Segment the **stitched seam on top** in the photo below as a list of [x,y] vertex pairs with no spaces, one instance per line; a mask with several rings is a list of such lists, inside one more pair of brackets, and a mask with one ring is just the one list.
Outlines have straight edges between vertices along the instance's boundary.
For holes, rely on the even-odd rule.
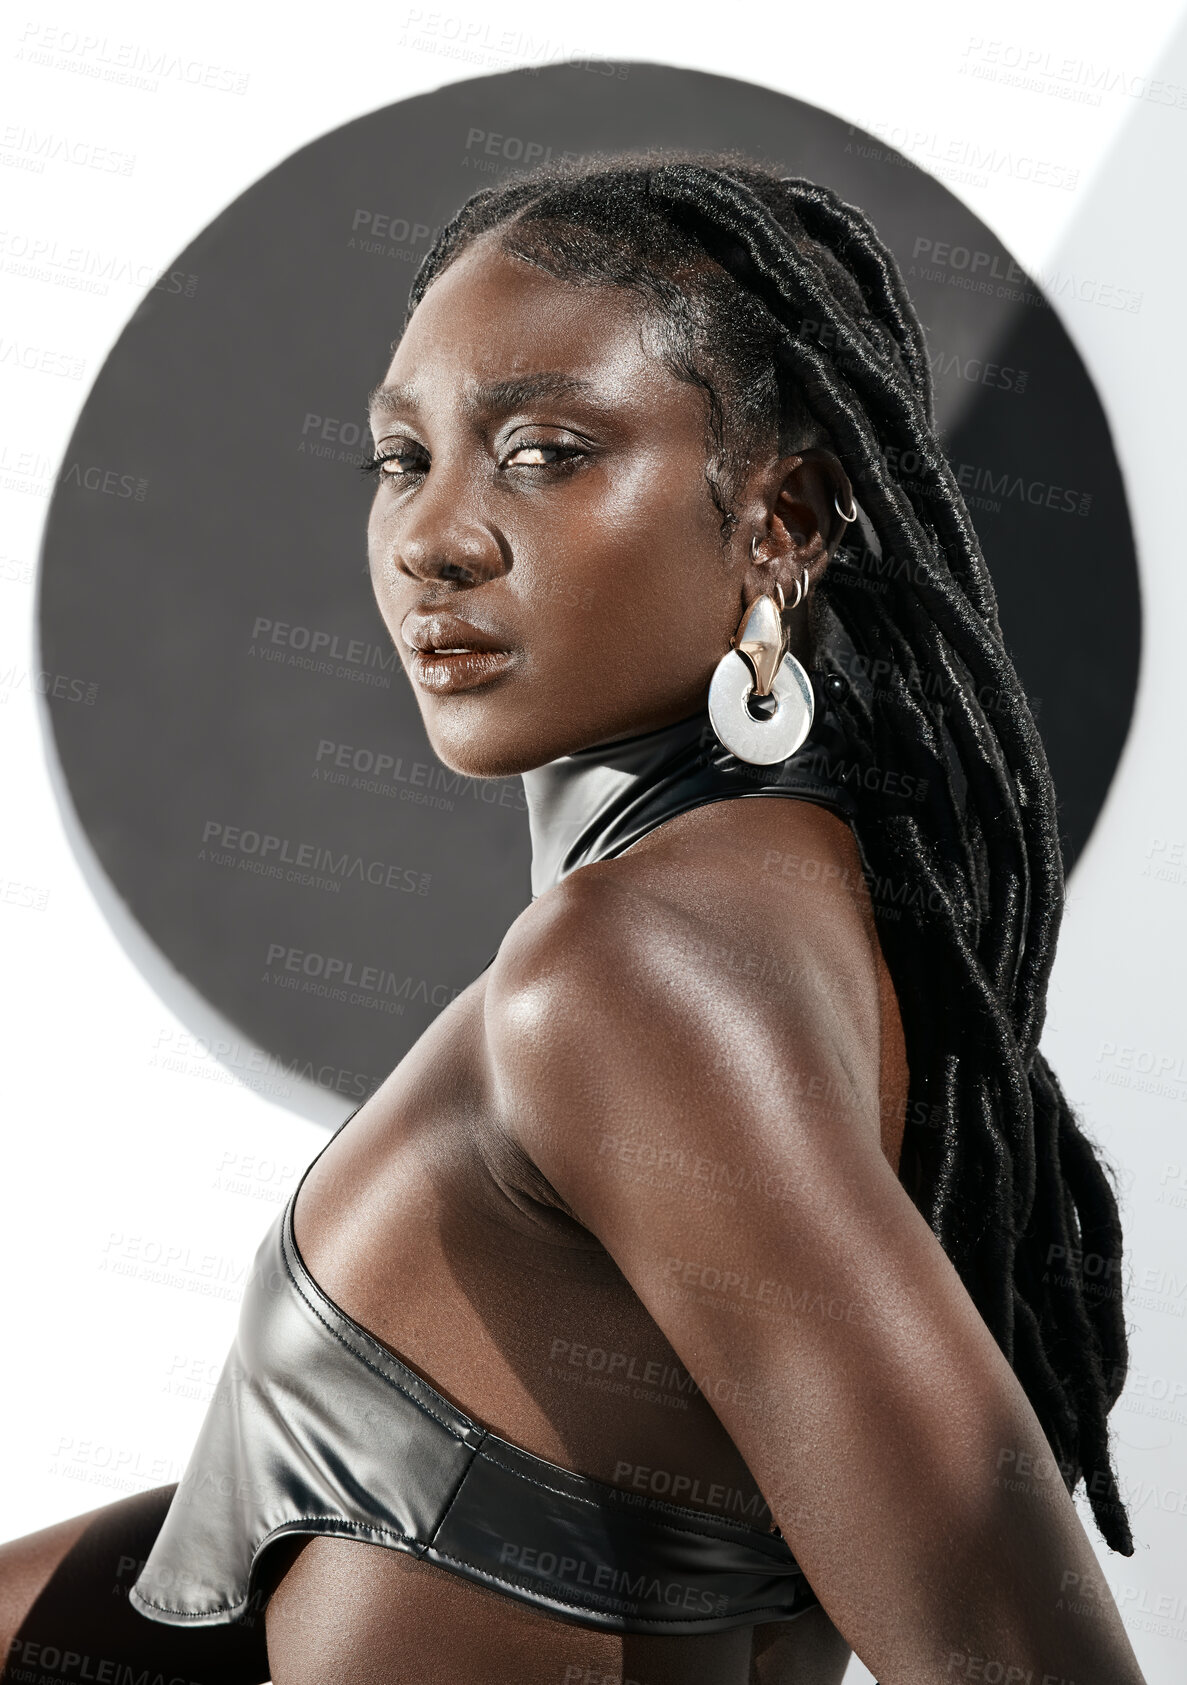
[[[536,1607],[545,1606],[541,1600],[532,1597],[531,1589],[474,1562],[430,1546],[434,1556],[446,1562],[473,1569],[479,1575],[521,1594]],[[624,1616],[613,1610],[600,1611],[594,1606],[551,1596],[548,1601],[579,1612],[600,1613],[649,1625],[669,1624],[673,1618],[689,1622],[696,1622],[720,1619],[720,1615],[670,1617]],[[337,1527],[346,1526],[357,1532],[376,1532],[414,1544],[420,1542],[396,1530],[348,1521],[344,1518],[315,1516],[300,1518],[304,1522],[332,1523]],[[208,1619],[212,1611],[188,1611],[161,1604],[138,1593],[141,1601],[163,1613],[179,1615],[185,1619]],[[298,1533],[300,1528],[291,1524],[282,1524],[265,1535],[254,1548],[252,1567],[264,1546],[274,1537],[286,1532]],[[767,1604],[756,1604],[732,1609],[728,1613],[733,1616],[770,1610]],[[250,1598],[246,1596],[234,1605],[223,1605],[222,1609],[233,1615],[245,1607]]]
[[457,1501],[465,1485],[466,1481],[480,1452],[480,1448],[475,1448],[474,1453],[464,1470],[453,1493],[433,1530],[425,1548],[431,1547],[432,1543],[439,1535],[446,1519]]
[[[542,1482],[504,1462],[499,1461],[488,1453],[487,1460],[504,1471],[544,1491],[601,1509],[609,1506],[599,1499],[582,1496]],[[725,1542],[716,1534],[690,1524],[684,1525],[677,1521],[645,1512],[649,1524],[675,1532],[689,1534],[719,1543]],[[774,1539],[774,1535],[761,1534],[757,1537]],[[796,1571],[802,1573],[797,1563]],[[480,1447],[478,1455],[484,1454]],[[624,1494],[628,1499],[630,1494]]]
[[[479,1574],[526,1596],[539,1606],[546,1595],[551,1602],[570,1609],[592,1613],[603,1612],[619,1618],[652,1625],[667,1624],[673,1619],[689,1622],[703,1622],[721,1619],[720,1614],[715,1615],[668,1617],[633,1615],[622,1616],[618,1611],[600,1611],[594,1606],[544,1594],[539,1601],[532,1598],[531,1590],[468,1559],[454,1556],[430,1546],[434,1554],[443,1560],[474,1569]],[[765,1611],[770,1606],[763,1604],[756,1604],[724,1611],[732,1616]]]
[[[297,1518],[298,1523],[332,1523],[337,1528],[346,1527],[357,1532],[379,1533],[417,1546],[421,1542],[398,1530],[369,1523],[359,1523],[342,1516],[310,1516]],[[210,1614],[227,1611],[233,1615],[247,1606],[249,1599],[247,1594],[233,1605],[224,1603],[215,1610],[189,1611],[160,1603],[138,1591],[137,1595],[143,1603],[164,1613],[179,1615],[187,1619],[209,1619]],[[271,1539],[284,1533],[301,1531],[301,1525],[290,1522],[281,1524],[264,1535],[253,1548],[252,1559],[249,1569],[249,1580],[260,1552]]]
[[363,1353],[357,1351],[339,1330],[334,1328],[305,1292],[292,1267],[287,1254],[287,1249],[282,1244],[282,1256],[285,1267],[295,1290],[312,1313],[327,1331],[347,1349],[353,1357],[403,1395],[419,1409],[445,1429],[456,1441],[461,1442],[463,1436],[446,1421],[398,1381],[383,1371]]

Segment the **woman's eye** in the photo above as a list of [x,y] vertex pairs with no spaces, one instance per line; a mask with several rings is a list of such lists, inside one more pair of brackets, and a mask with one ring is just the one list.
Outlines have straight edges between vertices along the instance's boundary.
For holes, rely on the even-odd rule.
[[[409,443],[403,448],[381,450],[357,465],[362,474],[375,476],[379,479],[396,481],[423,476],[429,469],[429,458],[422,447]],[[523,444],[514,448],[502,462],[502,467],[558,467],[586,453],[576,445],[542,443]]]
[[380,451],[357,466],[362,473],[376,475],[380,478],[393,479],[407,478],[424,471],[424,453],[417,449]]
[[505,460],[505,466],[555,466],[560,462],[569,460],[583,454],[579,447],[559,444],[529,443],[514,448]]

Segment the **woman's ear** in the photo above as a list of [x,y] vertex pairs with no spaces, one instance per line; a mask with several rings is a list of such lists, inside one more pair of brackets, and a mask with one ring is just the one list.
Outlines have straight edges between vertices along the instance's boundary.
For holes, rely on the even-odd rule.
[[830,555],[844,535],[848,524],[846,515],[853,506],[853,493],[849,479],[839,459],[833,451],[824,447],[811,447],[784,459],[783,478],[777,506],[782,505],[790,511],[804,511],[799,530],[810,535],[814,531],[820,535],[824,547]]
[[784,457],[775,465],[769,485],[771,511],[764,546],[771,579],[779,581],[788,597],[797,596],[796,585],[807,569],[807,588],[816,583],[849,525],[842,513],[853,507],[850,482],[836,454],[823,447],[812,447]]

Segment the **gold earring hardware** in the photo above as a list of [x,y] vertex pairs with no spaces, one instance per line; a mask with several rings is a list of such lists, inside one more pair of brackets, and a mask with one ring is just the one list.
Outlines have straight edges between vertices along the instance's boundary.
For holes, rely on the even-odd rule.
[[763,697],[770,695],[784,652],[784,631],[781,619],[781,610],[772,594],[759,597],[745,609],[731,646],[747,658],[755,676],[755,695]]

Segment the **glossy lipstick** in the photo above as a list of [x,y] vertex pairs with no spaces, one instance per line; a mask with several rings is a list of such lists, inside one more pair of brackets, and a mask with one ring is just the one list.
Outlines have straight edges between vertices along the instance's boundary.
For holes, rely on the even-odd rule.
[[513,653],[502,646],[499,637],[447,611],[412,612],[405,617],[401,630],[405,643],[413,649],[409,667],[411,677],[425,689],[436,694],[446,694],[475,688],[506,672],[514,663]]
[[513,655],[507,651],[466,649],[437,651],[415,649],[409,664],[410,676],[425,689],[438,694],[444,694],[476,688],[513,666]]

